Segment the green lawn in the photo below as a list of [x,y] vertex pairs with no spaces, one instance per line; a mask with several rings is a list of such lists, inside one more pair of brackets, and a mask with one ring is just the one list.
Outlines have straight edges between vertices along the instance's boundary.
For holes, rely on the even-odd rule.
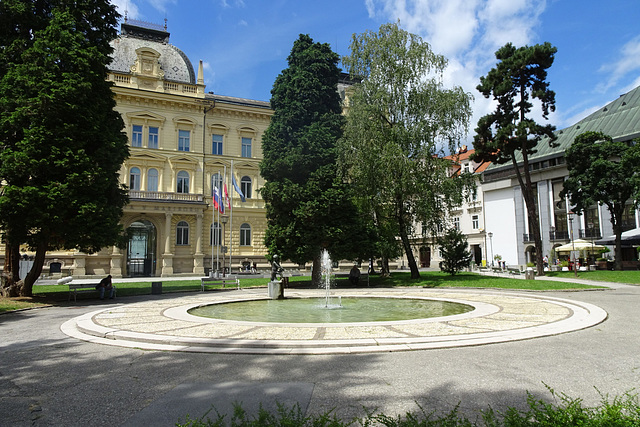
[[[588,289],[594,287],[585,285],[543,280],[526,281],[521,279],[480,275],[473,273],[463,273],[452,276],[441,272],[422,272],[420,280],[411,280],[409,272],[396,272],[390,277],[371,276],[369,283],[370,287],[408,287],[412,286],[432,288],[466,287],[475,288],[515,289],[545,291],[576,289]],[[0,312],[40,305],[44,303],[56,304],[65,303],[68,299],[68,285],[39,285],[34,287],[34,297],[30,299],[22,299],[4,298],[0,299]],[[596,271],[579,273],[579,277],[587,279],[640,284],[640,272],[631,272]],[[151,295],[151,282],[129,282],[127,283],[116,283],[118,297],[124,297],[136,295]],[[177,281],[163,281],[162,290],[163,294],[167,293],[197,291],[201,289],[199,280],[181,280]],[[266,287],[269,279],[261,278],[240,278],[240,287]],[[290,277],[290,287],[311,287],[310,277],[305,276]],[[352,286],[346,278],[339,278],[334,285],[338,288],[348,288]],[[94,294],[80,294],[77,299],[96,299]],[[572,273],[549,273],[557,277],[573,277]],[[360,282],[360,287],[366,287],[368,282],[364,279]],[[210,285],[209,289],[215,288]]]
[[[605,270],[596,270],[592,271],[578,272],[577,275],[579,279],[610,282],[633,284],[640,284],[640,271],[636,270],[615,271]],[[546,274],[551,277],[568,278],[573,278],[575,273],[573,272],[547,272]]]

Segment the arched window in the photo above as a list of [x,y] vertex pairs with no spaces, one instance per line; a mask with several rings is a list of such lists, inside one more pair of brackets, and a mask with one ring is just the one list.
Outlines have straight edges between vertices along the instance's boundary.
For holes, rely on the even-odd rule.
[[219,172],[217,173],[212,175],[211,182],[211,194],[213,197],[215,187],[219,188],[220,192],[222,192],[222,176]]
[[189,193],[189,173],[185,171],[180,171],[177,175],[177,192],[180,193]]
[[218,246],[221,244],[222,238],[222,232],[221,227],[219,223],[215,222],[216,223],[213,223],[210,229],[210,242],[209,244],[214,246]]
[[189,245],[189,224],[185,221],[181,221],[177,223],[176,232],[176,245]]
[[147,191],[152,192],[157,192],[158,190],[158,181],[159,177],[158,170],[154,168],[152,168],[148,170],[147,177]]
[[129,188],[132,190],[140,190],[141,176],[141,172],[139,168],[137,167],[132,167],[130,170],[130,175]]
[[243,193],[246,198],[251,198],[252,190],[252,182],[251,178],[247,176],[243,176],[241,179],[241,189]]
[[240,227],[240,246],[251,246],[251,227],[248,223],[243,223]]

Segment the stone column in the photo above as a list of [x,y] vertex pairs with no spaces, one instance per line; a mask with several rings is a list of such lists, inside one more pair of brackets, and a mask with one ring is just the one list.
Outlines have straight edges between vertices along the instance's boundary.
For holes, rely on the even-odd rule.
[[169,276],[173,275],[173,255],[171,252],[171,231],[172,213],[168,212],[165,215],[165,245],[164,252],[162,256],[162,267],[161,276]]
[[202,252],[202,245],[203,223],[203,213],[201,212],[196,215],[196,247],[194,257],[194,274],[204,275],[204,267],[203,263],[204,255]]
[[112,252],[110,262],[110,270],[109,274],[111,274],[113,278],[118,278],[122,277],[122,253],[118,247],[114,246]]
[[77,277],[86,276],[86,254],[81,252],[74,252],[73,256],[74,260],[74,263],[72,267],[72,276]]

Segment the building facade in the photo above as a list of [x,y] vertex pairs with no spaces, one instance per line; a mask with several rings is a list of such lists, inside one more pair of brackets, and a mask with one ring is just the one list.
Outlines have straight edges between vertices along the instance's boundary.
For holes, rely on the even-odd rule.
[[[262,159],[261,139],[272,114],[269,103],[207,93],[204,83],[202,61],[196,71],[184,52],[169,43],[169,34],[164,27],[127,20],[122,24],[120,36],[112,42],[114,51],[108,79],[112,81],[118,111],[122,116],[130,145],[130,156],[121,169],[121,182],[129,187],[130,202],[124,209],[122,224],[130,235],[127,249],[105,248],[98,253],[58,252],[49,254],[45,267],[52,263],[61,265],[63,273],[69,273],[76,277],[110,274],[115,277],[205,275],[211,270],[231,269],[236,270],[255,264],[266,268],[264,237],[266,226],[265,206],[258,192],[263,184],[259,171],[259,163]],[[213,194],[217,187],[225,207],[224,215],[213,207]],[[233,179],[245,197],[243,202],[233,185]]]
[[[596,240],[613,234],[609,213],[605,206],[594,205],[581,215],[574,215],[567,200],[560,197],[564,180],[569,176],[565,161],[565,151],[579,134],[589,131],[597,131],[611,136],[614,140],[627,141],[640,137],[640,86],[615,100],[570,127],[557,131],[556,147],[550,147],[547,140],[540,141],[537,153],[530,157],[530,171],[532,180],[535,184],[535,194],[544,254],[552,260],[560,256],[552,250],[575,239]],[[487,233],[492,232],[492,241],[495,252],[501,254],[509,265],[523,266],[535,261],[535,248],[523,198],[513,167],[509,164],[499,165],[492,164],[483,174],[484,207]],[[624,218],[624,230],[640,227],[640,214],[630,202]],[[632,258],[635,251],[629,251]]]

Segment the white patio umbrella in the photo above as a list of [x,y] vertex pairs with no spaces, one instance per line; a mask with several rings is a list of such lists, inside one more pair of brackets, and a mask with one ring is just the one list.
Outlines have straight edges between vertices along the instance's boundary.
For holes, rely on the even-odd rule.
[[592,243],[591,241],[587,241],[582,239],[576,239],[574,241],[558,247],[554,248],[556,252],[570,252],[574,250],[577,251],[595,251],[600,250],[605,248],[604,246]]

